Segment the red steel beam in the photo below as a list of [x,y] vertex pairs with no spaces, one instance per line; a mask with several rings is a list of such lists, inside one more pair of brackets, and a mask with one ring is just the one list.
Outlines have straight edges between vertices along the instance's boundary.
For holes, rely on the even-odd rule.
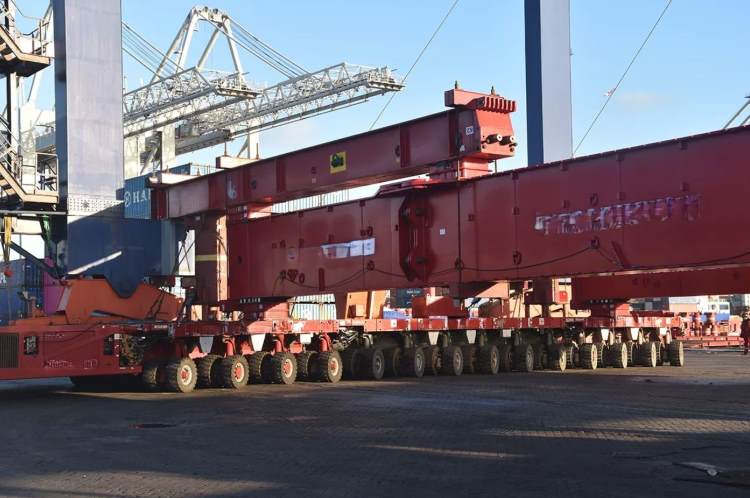
[[337,190],[428,173],[470,176],[472,171],[459,171],[460,168],[480,167],[487,174],[487,162],[512,156],[516,147],[510,115],[516,108],[516,103],[494,94],[487,95],[455,89],[445,93],[445,104],[454,109],[422,118],[252,163],[239,167],[172,185],[157,187],[152,196],[154,213],[156,218],[179,218],[199,213],[224,212],[232,208],[256,210],[265,205]]
[[406,287],[426,287],[473,282],[606,274],[642,273],[668,269],[750,266],[750,211],[744,205],[750,197],[746,152],[750,149],[750,127],[706,134],[419,189],[396,191],[369,199],[251,221],[240,210],[230,214],[228,233],[229,300],[251,301],[256,298]]
[[573,278],[572,283],[572,293],[577,303],[584,303],[602,299],[623,300],[636,298],[692,296],[716,294],[737,294],[750,292],[750,267],[675,271],[641,274],[633,274]]

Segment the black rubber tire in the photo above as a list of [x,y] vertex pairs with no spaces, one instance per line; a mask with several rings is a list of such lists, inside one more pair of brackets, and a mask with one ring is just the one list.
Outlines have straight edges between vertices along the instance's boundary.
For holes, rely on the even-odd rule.
[[671,366],[681,367],[685,365],[684,348],[683,341],[673,340],[668,347],[668,352],[669,362]]
[[283,352],[274,353],[271,363],[271,374],[273,383],[278,384],[290,385],[294,383],[297,377],[297,362],[295,357],[291,353]]
[[578,362],[576,360],[576,356],[578,356],[578,348],[574,345],[570,344],[565,346],[566,353],[566,368],[569,369],[575,368],[578,366]]
[[507,344],[501,344],[498,349],[499,353],[499,367],[500,371],[505,372],[511,372],[513,369],[513,349],[511,345]]
[[474,374],[479,372],[478,367],[476,353],[476,346],[468,344],[460,346],[463,354],[463,373],[468,374]]
[[639,348],[639,356],[640,364],[645,367],[654,368],[656,367],[657,357],[657,353],[656,344],[651,341],[642,343]]
[[270,373],[270,365],[272,358],[271,352],[262,351],[258,351],[246,356],[246,360],[248,361],[249,373],[249,382],[252,383],[258,384],[271,382]]
[[663,343],[662,342],[661,349],[661,364],[664,365],[670,365],[669,348],[670,342],[669,344]]
[[151,392],[156,392],[162,390],[163,387],[165,362],[157,360],[158,361],[149,361],[144,366],[141,375],[141,380],[144,390]]
[[463,352],[460,346],[450,345],[443,349],[441,356],[441,375],[459,376],[463,373],[464,363]]
[[630,367],[635,366],[637,362],[637,345],[633,340],[625,342],[625,347],[627,351],[627,366]]
[[228,357],[222,358],[219,365],[219,378],[221,379],[222,387],[234,389],[242,388],[248,384],[250,373],[249,365],[247,359],[241,355],[234,355]]
[[499,351],[496,345],[492,344],[487,344],[479,349],[479,372],[483,374],[492,375],[498,374],[500,367],[500,358]]
[[628,367],[628,348],[627,344],[623,343],[617,343],[609,347],[610,353],[610,365],[616,368],[624,369]]
[[362,352],[357,348],[349,348],[340,353],[343,370],[343,378],[349,380],[358,378],[360,367],[360,362],[362,358]]
[[425,360],[425,365],[424,374],[427,375],[435,376],[440,373],[442,365],[442,359],[440,350],[437,346],[429,345],[422,348]]
[[331,383],[336,383],[340,381],[343,374],[343,364],[341,356],[337,351],[320,352],[315,358],[316,364],[315,370],[320,381]]
[[663,358],[664,352],[663,343],[659,340],[660,341],[654,341],[654,343],[656,347],[657,352],[656,365],[658,366],[662,366],[664,362]]
[[598,354],[597,349],[595,345],[590,343],[586,343],[579,348],[580,362],[582,368],[590,370],[596,370],[598,366]]
[[382,350],[385,361],[385,376],[390,377],[399,377],[401,374],[400,370],[401,366],[401,362],[402,352],[400,347],[397,346]]
[[533,347],[529,344],[523,343],[514,347],[513,352],[513,370],[521,372],[530,372],[534,370],[535,362]]
[[209,354],[198,360],[197,365],[198,378],[197,387],[202,388],[220,387],[219,364],[222,356],[211,354]]
[[608,357],[609,352],[608,351],[608,346],[603,343],[599,342],[594,344],[596,348],[597,354],[597,364],[598,368],[603,368],[609,366]]
[[403,375],[409,377],[420,378],[425,374],[426,361],[423,349],[418,347],[404,350],[400,357],[399,372]]
[[546,353],[544,345],[540,344],[534,344],[532,346],[534,357],[534,370],[542,370],[546,367],[546,363],[545,359]]
[[370,380],[381,380],[385,373],[385,360],[382,349],[378,347],[374,347],[363,350],[362,352],[362,357],[359,363],[360,369],[360,374],[362,378]]
[[567,348],[563,345],[559,345],[555,344],[549,348],[548,357],[548,367],[553,370],[563,372],[566,370],[568,362],[567,359]]
[[166,366],[165,370],[166,386],[170,391],[180,393],[187,393],[191,392],[195,389],[197,382],[197,367],[194,361],[189,358],[181,358],[169,361]]
[[314,379],[315,359],[318,353],[315,351],[305,351],[296,355],[297,371],[297,380],[302,381],[309,381]]

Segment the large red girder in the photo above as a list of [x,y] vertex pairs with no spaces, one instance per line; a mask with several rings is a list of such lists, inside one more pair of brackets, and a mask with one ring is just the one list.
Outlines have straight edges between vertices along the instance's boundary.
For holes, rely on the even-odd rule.
[[454,182],[394,190],[369,199],[261,219],[250,220],[238,209],[229,215],[227,255],[230,301],[321,293],[406,287],[441,286],[460,283],[587,275],[633,274],[667,270],[750,266],[750,211],[743,206],[750,194],[747,152],[750,148],[750,128],[739,128]]
[[259,211],[273,203],[359,186],[424,174],[451,179],[476,174],[487,174],[487,162],[512,156],[516,147],[510,115],[516,108],[516,103],[494,94],[487,95],[455,89],[445,93],[445,104],[454,109],[399,124],[262,160],[176,184],[156,188],[152,196],[152,205],[157,218],[178,218],[205,213],[222,213],[232,209]]

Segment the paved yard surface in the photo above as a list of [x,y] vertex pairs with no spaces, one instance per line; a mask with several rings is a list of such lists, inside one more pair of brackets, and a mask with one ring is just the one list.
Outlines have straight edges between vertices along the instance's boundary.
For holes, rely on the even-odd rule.
[[[0,384],[0,496],[82,497],[209,496],[365,496],[662,497],[749,496],[750,488],[698,482],[689,479],[750,483],[750,476],[741,471],[750,467],[750,359],[735,352],[688,353],[686,368],[672,368],[553,372],[391,380],[379,382],[301,383],[291,386],[251,386],[242,391],[206,390],[187,395],[130,393],[76,393],[66,381]],[[719,475],[711,478],[706,471],[678,466],[684,462],[699,462],[718,467]]]

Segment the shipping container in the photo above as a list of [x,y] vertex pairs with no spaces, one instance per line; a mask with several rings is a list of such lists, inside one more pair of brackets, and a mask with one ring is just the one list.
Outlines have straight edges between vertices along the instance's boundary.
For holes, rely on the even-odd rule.
[[217,168],[213,165],[200,164],[192,163],[181,165],[169,168],[169,172],[177,174],[182,174],[194,176],[200,176],[213,173],[217,171]]
[[293,319],[318,320],[332,320],[337,318],[334,296],[331,294],[321,294],[323,295],[300,296],[292,299],[290,305],[290,314]]
[[4,271],[0,272],[0,324],[6,325],[10,320],[26,317],[27,302],[23,297],[24,291],[27,297],[36,299],[37,306],[43,306],[43,272],[36,266],[24,259],[10,261],[7,266],[10,275],[6,275]]
[[[125,180],[124,185],[123,197],[124,213],[125,218],[147,219],[151,219],[151,191],[148,187],[148,179],[152,174],[148,174],[130,178]],[[170,173],[198,176],[209,174],[218,170],[214,166],[190,163],[173,167],[169,169]]]
[[422,288],[408,288],[406,289],[395,289],[390,291],[390,306],[393,308],[407,308],[411,307],[413,297],[420,296],[424,293]]
[[124,218],[151,219],[151,192],[147,185],[147,180],[150,175],[144,175],[125,180],[123,204],[124,208]]

